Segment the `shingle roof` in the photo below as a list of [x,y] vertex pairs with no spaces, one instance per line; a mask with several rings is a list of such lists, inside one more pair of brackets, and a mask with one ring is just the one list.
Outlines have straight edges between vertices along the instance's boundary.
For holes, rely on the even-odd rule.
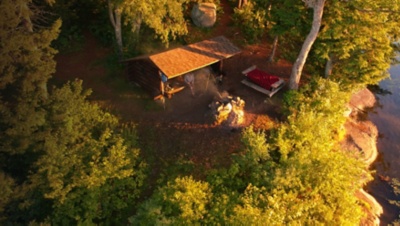
[[240,52],[240,49],[232,44],[225,36],[219,36],[214,38],[174,49],[168,51],[153,55],[149,57],[153,62],[168,78],[172,78],[189,72],[209,65],[219,61],[223,59],[228,58]]

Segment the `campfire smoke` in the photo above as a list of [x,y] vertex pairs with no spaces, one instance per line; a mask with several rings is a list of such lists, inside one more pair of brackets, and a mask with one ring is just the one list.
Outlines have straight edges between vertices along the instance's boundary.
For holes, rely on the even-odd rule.
[[218,95],[218,88],[216,80],[214,73],[211,68],[207,67],[198,70],[194,72],[195,74],[195,79],[194,90],[197,95],[202,95],[206,94],[207,95],[214,96]]
[[211,110],[211,114],[213,118],[215,124],[219,125],[221,124],[225,124],[231,127],[237,127],[241,125],[244,121],[244,110],[245,102],[239,97],[233,97],[229,95],[226,91],[220,93],[218,98],[216,98],[213,102],[208,105]]

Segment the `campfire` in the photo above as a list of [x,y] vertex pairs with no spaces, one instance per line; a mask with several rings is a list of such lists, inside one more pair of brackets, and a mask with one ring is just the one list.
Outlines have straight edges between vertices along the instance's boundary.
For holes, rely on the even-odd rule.
[[227,92],[223,92],[221,96],[208,105],[211,110],[211,114],[213,118],[215,124],[219,125],[224,124],[231,127],[236,127],[243,123],[244,119],[244,110],[245,102],[239,97],[234,97],[230,96]]

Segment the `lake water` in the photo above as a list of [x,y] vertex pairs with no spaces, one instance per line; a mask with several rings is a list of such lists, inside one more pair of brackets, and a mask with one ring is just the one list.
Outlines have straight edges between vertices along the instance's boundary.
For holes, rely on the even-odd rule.
[[381,225],[386,225],[392,222],[399,217],[400,212],[400,208],[390,204],[388,200],[399,200],[400,197],[396,197],[390,185],[385,181],[380,180],[378,175],[386,176],[400,180],[400,65],[394,66],[390,69],[391,78],[383,81],[378,85],[382,91],[375,94],[377,98],[377,105],[372,112],[368,114],[369,119],[376,125],[379,131],[379,135],[377,145],[379,151],[379,155],[376,161],[372,166],[372,169],[376,171],[375,180],[367,186],[367,191],[374,196],[379,203],[383,206],[384,213],[381,217]]

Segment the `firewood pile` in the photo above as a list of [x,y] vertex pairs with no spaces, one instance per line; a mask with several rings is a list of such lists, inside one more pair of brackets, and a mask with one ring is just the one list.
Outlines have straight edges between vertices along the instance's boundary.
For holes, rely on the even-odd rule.
[[211,110],[211,115],[215,124],[218,125],[224,124],[231,127],[236,127],[243,123],[244,119],[244,108],[245,104],[244,100],[239,97],[234,97],[227,95],[225,97],[215,100],[208,105]]

